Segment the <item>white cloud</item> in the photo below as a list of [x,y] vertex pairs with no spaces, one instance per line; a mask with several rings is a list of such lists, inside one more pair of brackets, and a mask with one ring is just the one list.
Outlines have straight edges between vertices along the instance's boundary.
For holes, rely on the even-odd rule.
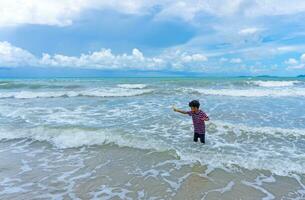
[[183,19],[186,21],[191,21],[194,17],[196,13],[200,11],[200,9],[199,2],[195,3],[198,6],[190,6],[189,3],[188,3],[184,1],[178,1],[180,2],[172,3],[171,3],[165,6],[163,6],[163,8],[160,13],[157,14],[156,19],[167,19],[171,17],[178,17]]
[[285,64],[291,65],[295,65],[299,63],[298,62],[297,60],[293,58],[289,58],[289,59],[285,61]]
[[185,55],[186,54],[182,55],[181,60],[184,62],[196,62],[207,61],[207,57],[206,56],[202,54],[199,54]]
[[51,55],[44,53],[41,58],[35,56],[26,50],[14,46],[7,42],[0,42],[0,66],[11,67],[25,66],[46,67],[68,67],[98,69],[119,69],[156,70],[160,70],[164,69],[169,70],[184,70],[182,69],[195,70],[200,69],[203,63],[209,59],[204,54],[198,53],[190,53],[178,51],[172,52],[166,52],[154,57],[146,57],[139,49],[133,49],[131,54],[113,54],[110,49],[101,49],[101,50],[86,54],[82,54],[78,57],[74,56],[68,56],[59,54]]
[[240,35],[251,35],[256,33],[260,31],[260,29],[253,27],[252,28],[248,28],[242,29],[238,32]]
[[48,54],[44,54],[41,60],[39,60],[39,65],[43,66],[66,67],[86,68],[107,69],[130,69],[151,70],[155,70],[163,68],[165,64],[163,60],[159,58],[149,57],[144,57],[143,53],[137,49],[133,49],[131,54],[126,54],[116,55],[112,53],[110,49],[100,49],[102,50],[87,54],[82,54],[78,57],[68,56],[56,54],[57,55],[52,56]]
[[[292,70],[305,69],[305,53],[300,56],[300,60],[299,61],[295,59],[291,58],[287,61],[284,63],[290,65],[285,69]],[[299,63],[301,64],[298,64]]]
[[218,60],[222,63],[228,61],[228,59],[223,57],[222,57]]
[[280,1],[276,0],[253,0],[251,6],[249,6],[247,10],[246,8],[244,11],[246,15],[251,16],[262,16],[266,15],[270,16],[275,15],[287,15],[299,13],[305,11],[305,1],[301,0]]
[[[299,13],[305,11],[305,1],[301,0],[297,0],[283,1],[279,2],[278,0],[207,0],[203,1],[193,0],[182,0],[178,1],[164,1],[161,3],[157,1],[152,2],[157,2],[161,5],[162,9],[158,16],[160,18],[178,17],[183,19],[187,21],[191,21],[199,14],[206,13],[215,16],[221,17],[225,17],[237,15],[241,15],[253,17],[265,16],[282,15],[287,15]],[[154,3],[151,4],[154,5]]]
[[230,59],[222,57],[219,59],[220,64],[221,63],[227,62],[236,64],[241,63],[242,63],[242,59],[240,58],[232,58]]
[[289,66],[285,69],[292,70],[290,69],[294,70],[303,69],[305,68],[305,65],[303,64],[299,64],[301,65]]
[[301,62],[305,63],[305,53],[301,55],[300,60]]
[[6,42],[1,42],[0,40],[0,66],[17,66],[21,65],[25,63],[33,65],[34,64],[35,64],[36,59],[34,55],[33,55],[27,51],[17,47],[11,45],[10,43]]
[[84,1],[78,0],[73,1],[71,0],[61,0],[63,1],[55,0],[50,1],[46,0],[29,0],[25,1],[17,0],[1,0],[0,3],[0,26],[6,26],[28,24],[41,24],[63,26],[70,25],[74,16],[79,13],[81,9],[84,5]]
[[[243,14],[247,16],[280,15],[285,15],[294,14],[305,11],[305,1],[299,0],[282,1],[279,4],[278,0],[254,0],[250,1],[244,0],[219,0],[215,1],[207,0],[203,1],[193,0],[179,0],[181,1],[159,0],[146,1],[144,0],[114,0],[110,1],[102,0],[19,0],[0,0],[0,26],[6,26],[26,24],[41,24],[61,26],[66,26],[72,24],[74,19],[81,15],[83,11],[90,9],[99,10],[113,10],[120,13],[141,15],[153,12],[158,7],[160,10],[155,17],[159,19],[166,19],[174,17],[180,18],[186,21],[191,21],[199,14],[205,13],[216,16],[224,17],[239,14]],[[253,30],[244,30],[247,32],[255,31]]]
[[242,61],[242,59],[238,58],[232,58],[230,61],[230,63],[235,63],[235,64],[243,62]]
[[72,24],[74,19],[80,16],[82,12],[90,9],[99,10],[104,10],[106,9],[118,11],[118,12],[128,14],[145,14],[153,4],[149,3],[145,3],[145,1],[133,0],[126,0],[122,1],[116,0],[112,1],[100,0],[25,0],[0,0],[0,26],[12,26],[26,24],[40,24],[60,26],[67,26]]

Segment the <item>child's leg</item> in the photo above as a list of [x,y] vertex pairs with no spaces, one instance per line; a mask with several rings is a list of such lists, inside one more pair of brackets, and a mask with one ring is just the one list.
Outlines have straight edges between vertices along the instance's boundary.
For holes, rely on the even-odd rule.
[[194,135],[194,140],[193,138],[194,142],[198,142],[198,140],[199,134],[195,132]]
[[205,134],[199,134],[200,140],[201,143],[205,143]]

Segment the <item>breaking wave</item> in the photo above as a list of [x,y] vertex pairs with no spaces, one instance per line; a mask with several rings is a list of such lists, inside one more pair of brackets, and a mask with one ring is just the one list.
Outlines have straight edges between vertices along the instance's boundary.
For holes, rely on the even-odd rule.
[[294,172],[301,173],[305,173],[304,166],[305,162],[302,144],[298,143],[299,140],[304,140],[305,130],[299,129],[284,129],[272,127],[250,127],[238,124],[234,125],[220,121],[212,122],[208,127],[208,144],[204,146],[193,144],[191,138],[181,136],[178,143],[163,138],[161,133],[160,137],[152,137],[151,133],[145,134],[137,134],[119,131],[118,129],[107,129],[76,127],[56,128],[52,127],[40,126],[25,129],[5,128],[0,128],[0,140],[7,140],[23,138],[48,142],[59,148],[73,148],[88,145],[97,145],[114,144],[120,147],[128,147],[142,149],[153,149],[157,151],[164,152],[173,153],[183,160],[200,162],[209,166],[230,169],[231,167],[238,166],[250,169],[258,169],[269,170],[275,174],[284,175]]
[[0,98],[12,98],[21,99],[42,98],[46,98],[65,97],[75,97],[79,96],[98,97],[123,97],[136,96],[150,93],[154,90],[148,89],[136,90],[132,89],[116,88],[111,88],[107,89],[106,88],[102,89],[91,89],[79,91],[29,91],[7,92],[1,92],[0,94]]
[[148,86],[145,84],[118,84],[117,86],[121,88],[134,89],[142,89]]
[[257,86],[266,87],[286,87],[293,86],[302,82],[298,81],[250,81],[247,83],[252,84]]
[[201,93],[199,94],[212,95],[226,96],[245,97],[264,97],[268,96],[273,97],[304,97],[305,95],[305,88],[292,88],[272,89],[257,89],[253,88],[247,89],[208,89],[198,88],[196,89],[190,88],[186,91],[191,91]]

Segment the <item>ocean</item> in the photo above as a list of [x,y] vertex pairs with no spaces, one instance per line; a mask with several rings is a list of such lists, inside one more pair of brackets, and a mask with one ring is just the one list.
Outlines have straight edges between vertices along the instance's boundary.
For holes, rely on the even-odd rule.
[[[30,79],[0,79],[0,199],[184,199],[305,199],[305,78],[283,78],[253,77],[219,78],[211,77],[189,78],[84,78]],[[200,101],[202,110],[208,114],[210,121],[206,122],[206,145],[193,142],[193,129],[191,117],[171,111],[173,105],[182,110],[189,110],[188,102],[195,99]]]

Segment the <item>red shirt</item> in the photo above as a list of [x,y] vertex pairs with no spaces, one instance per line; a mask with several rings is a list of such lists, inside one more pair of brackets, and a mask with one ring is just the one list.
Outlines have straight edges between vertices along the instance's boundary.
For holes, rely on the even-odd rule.
[[194,127],[194,132],[200,134],[204,134],[205,132],[205,122],[204,120],[208,119],[208,117],[205,112],[201,111],[203,110],[199,110],[196,112],[189,111],[186,113],[190,116],[192,116],[193,123]]

